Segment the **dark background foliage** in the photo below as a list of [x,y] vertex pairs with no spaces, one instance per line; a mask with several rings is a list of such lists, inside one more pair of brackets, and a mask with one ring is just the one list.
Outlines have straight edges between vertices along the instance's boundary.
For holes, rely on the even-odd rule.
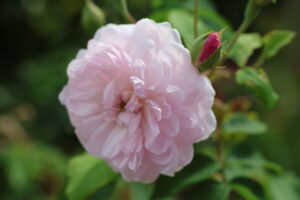
[[[98,25],[94,23],[87,25],[82,16],[84,0],[1,0],[0,5],[1,48],[0,61],[0,175],[0,199],[31,199],[54,198],[62,194],[65,183],[65,170],[68,157],[83,151],[73,132],[64,107],[58,101],[58,94],[67,80],[65,70],[69,61],[74,57],[78,49],[85,47],[87,41],[92,35]],[[266,134],[249,139],[246,143],[260,150],[267,159],[277,162],[286,169],[300,175],[300,115],[300,59],[299,52],[300,40],[297,35],[292,44],[282,50],[278,56],[264,65],[275,88],[281,97],[277,106],[271,111],[263,108],[259,103],[255,101],[253,108],[261,114],[261,118],[268,123],[269,128]],[[263,34],[272,29],[284,29],[300,31],[300,0],[279,0],[277,4],[265,7],[263,11],[247,31],[254,31]],[[181,0],[155,0],[151,1],[129,0],[129,9],[134,17],[138,19],[149,16],[157,10],[176,8],[188,1]],[[212,0],[216,8],[232,25],[235,30],[241,23],[246,0]],[[102,0],[95,2],[105,11],[107,23],[126,23],[125,19],[120,15],[118,1]],[[238,88],[233,91],[233,96],[243,92]],[[231,85],[225,84],[224,90]],[[230,95],[224,97],[230,99]],[[193,188],[186,192],[192,192]]]

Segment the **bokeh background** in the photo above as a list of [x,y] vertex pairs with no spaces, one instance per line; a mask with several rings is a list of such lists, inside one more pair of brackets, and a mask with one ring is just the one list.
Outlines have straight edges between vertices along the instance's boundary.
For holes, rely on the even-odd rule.
[[[84,0],[1,0],[0,5],[0,39],[1,49],[0,62],[0,199],[51,199],[62,198],[66,180],[65,168],[68,160],[71,156],[79,153],[83,150],[74,134],[65,109],[58,101],[58,94],[67,80],[65,71],[68,63],[80,48],[84,48],[89,38],[91,38],[96,28],[100,26],[97,22],[90,23],[84,11]],[[292,44],[282,50],[278,56],[265,64],[265,68],[269,75],[275,89],[281,96],[279,103],[273,110],[267,110],[258,104],[254,108],[261,114],[261,118],[268,123],[269,128],[266,134],[250,139],[248,142],[263,153],[265,157],[280,164],[287,170],[300,175],[300,68],[300,39],[297,35]],[[277,4],[265,7],[263,11],[248,30],[263,34],[272,29],[286,29],[300,32],[300,0],[278,0]],[[154,13],[166,9],[177,8],[187,4],[191,0],[128,0],[128,6],[133,16],[137,19],[150,16]],[[235,30],[241,22],[246,0],[211,0],[209,5],[215,7],[230,23]],[[94,0],[106,13],[106,23],[126,23],[121,14],[117,1],[105,0]]]

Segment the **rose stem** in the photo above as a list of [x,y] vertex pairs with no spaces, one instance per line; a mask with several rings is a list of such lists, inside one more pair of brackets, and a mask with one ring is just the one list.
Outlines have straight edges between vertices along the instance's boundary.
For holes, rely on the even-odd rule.
[[194,8],[194,38],[196,39],[198,36],[198,17],[199,1],[201,0],[193,0],[195,1]]
[[121,0],[121,4],[124,17],[130,22],[132,23],[136,23],[136,21],[133,16],[132,16],[128,10],[127,4],[126,0]]

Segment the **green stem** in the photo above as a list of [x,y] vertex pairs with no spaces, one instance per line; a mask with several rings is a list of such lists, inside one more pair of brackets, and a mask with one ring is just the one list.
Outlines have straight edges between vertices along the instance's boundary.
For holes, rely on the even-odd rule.
[[262,54],[261,54],[253,66],[255,68],[259,68],[265,61],[265,60]]
[[195,1],[194,8],[194,38],[196,39],[198,36],[198,17],[199,1],[201,0],[193,0]]
[[132,23],[136,23],[136,21],[133,16],[129,13],[126,0],[121,0],[122,11],[124,16],[128,21]]
[[218,161],[219,162],[221,167],[220,172],[221,177],[220,175],[220,177],[222,182],[226,183],[226,180],[224,172],[224,165],[223,152],[222,137],[222,133],[220,129],[217,129],[216,132],[216,153]]
[[258,15],[260,13],[261,7],[261,6],[256,3],[256,0],[248,0],[244,15],[244,19],[242,23],[238,29],[235,34],[231,39],[224,52],[224,54],[220,60],[218,64],[219,65],[223,65],[227,58],[227,57],[232,49],[238,38],[248,27],[254,20]]
[[244,21],[240,26],[233,37],[232,37],[227,46],[225,50],[224,49],[224,53],[221,58],[218,64],[219,66],[224,64],[225,60],[226,60],[228,55],[232,49],[238,38],[248,27],[250,23],[249,23],[246,21]]

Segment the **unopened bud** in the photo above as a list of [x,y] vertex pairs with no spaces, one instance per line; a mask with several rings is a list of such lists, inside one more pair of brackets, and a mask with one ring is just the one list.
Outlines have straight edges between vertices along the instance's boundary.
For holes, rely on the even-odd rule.
[[198,59],[198,63],[200,63],[206,61],[221,45],[221,43],[219,35],[217,32],[212,32],[214,33],[209,34],[207,39],[204,44],[203,48]]
[[216,32],[206,34],[199,37],[194,43],[191,49],[192,58],[195,65],[197,67],[203,70],[208,69],[214,66],[219,60],[221,51],[220,52],[221,46],[221,41],[220,34]]

